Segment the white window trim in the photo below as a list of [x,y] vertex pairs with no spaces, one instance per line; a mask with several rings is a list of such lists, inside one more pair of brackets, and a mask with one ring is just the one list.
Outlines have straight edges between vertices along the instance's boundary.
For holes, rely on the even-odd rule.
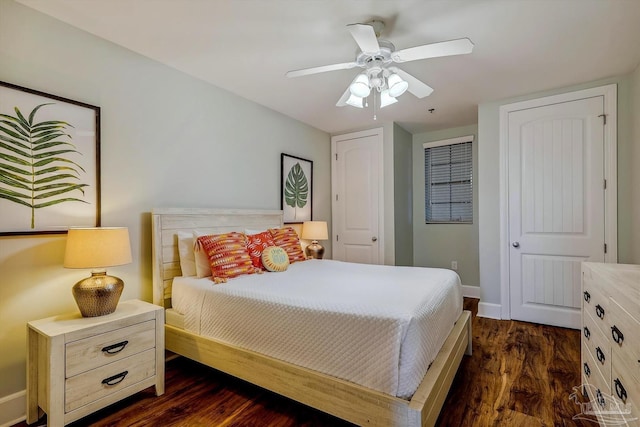
[[473,144],[474,139],[474,135],[467,136],[459,137],[423,143],[423,148],[433,148],[441,146],[458,144],[459,143],[463,143],[472,142]]

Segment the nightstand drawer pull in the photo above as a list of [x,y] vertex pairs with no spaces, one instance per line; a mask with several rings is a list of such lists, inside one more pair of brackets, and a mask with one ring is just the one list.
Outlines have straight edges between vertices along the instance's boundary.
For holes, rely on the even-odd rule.
[[113,386],[123,381],[128,374],[130,372],[126,371],[125,371],[110,377],[102,380],[102,384],[108,385],[109,386]]
[[597,347],[596,350],[597,359],[603,364],[605,363],[605,356],[603,352],[600,348],[601,347]]
[[591,299],[590,293],[588,291],[584,291],[583,293],[584,299],[586,302],[590,302],[590,297]]
[[103,347],[101,351],[108,354],[116,354],[123,350],[125,350],[124,349],[128,343],[127,339],[124,341],[111,345]]
[[595,308],[596,313],[599,318],[602,319],[604,318],[605,312],[604,308],[598,304]]
[[590,339],[590,331],[586,325],[583,329],[583,332],[586,339]]
[[624,335],[615,325],[611,327],[611,331],[613,340],[618,344],[622,344],[624,340]]
[[589,377],[590,377],[591,370],[590,369],[587,363],[584,363],[584,372],[588,378]]
[[615,389],[617,396],[624,402],[622,403],[626,403],[627,397],[627,393],[621,382],[617,377],[614,381]]

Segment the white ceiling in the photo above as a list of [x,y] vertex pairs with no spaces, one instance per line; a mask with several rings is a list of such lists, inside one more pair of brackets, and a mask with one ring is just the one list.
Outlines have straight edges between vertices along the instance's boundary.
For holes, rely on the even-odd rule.
[[[478,103],[629,73],[640,63],[640,0],[223,0],[17,0],[22,3],[70,24],[320,129],[332,133],[372,127],[386,121],[395,121],[412,133],[477,123]],[[398,49],[464,37],[470,38],[476,46],[472,54],[404,63],[399,66],[434,88],[431,96],[419,100],[408,92],[398,98],[399,102],[380,111],[376,123],[371,108],[335,107],[336,103],[359,69],[335,71],[292,79],[284,77],[288,70],[353,61],[357,46],[346,28],[346,24],[367,22],[373,18],[384,20],[387,26],[381,37],[392,41]]]

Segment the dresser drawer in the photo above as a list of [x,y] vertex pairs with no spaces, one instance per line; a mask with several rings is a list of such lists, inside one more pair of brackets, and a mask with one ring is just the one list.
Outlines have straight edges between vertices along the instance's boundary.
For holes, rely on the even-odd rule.
[[607,323],[610,312],[609,303],[610,305],[610,299],[598,290],[596,286],[590,285],[590,282],[585,279],[583,286],[583,314],[587,313],[592,316],[593,319],[597,321],[594,323],[599,327],[602,332],[606,332],[608,329]]
[[621,307],[612,299],[611,304],[612,312],[611,310],[609,338],[611,343],[613,353],[619,354],[621,358],[627,359],[627,365],[635,368],[634,373],[639,381],[640,379],[640,324],[635,320]]
[[145,351],[67,379],[65,383],[65,412],[69,412],[144,380],[155,375],[156,367],[156,353],[154,348]]
[[[609,405],[611,400],[610,387],[610,383],[608,379],[605,379],[598,369],[592,369],[590,375],[586,376],[583,371],[583,391],[586,393],[589,400],[592,404],[596,412],[606,410]],[[589,365],[597,363],[592,359],[586,362]],[[591,356],[587,353],[586,360],[590,359]]]
[[[631,378],[620,369],[620,366],[612,366],[612,373],[611,388],[613,397],[624,404],[628,410],[632,410],[633,416],[638,417],[638,404],[640,404],[640,385],[635,379]],[[633,418],[631,415],[628,419]]]
[[609,382],[610,371],[611,367],[611,346],[610,341],[605,334],[601,331],[599,327],[595,326],[596,321],[589,314],[584,314],[583,317],[584,326],[590,330],[589,339],[583,338],[583,351],[586,350],[593,359],[593,363],[607,380]]
[[148,349],[155,347],[155,319],[133,325],[72,342],[66,344],[66,377],[69,378],[76,375],[124,358]]

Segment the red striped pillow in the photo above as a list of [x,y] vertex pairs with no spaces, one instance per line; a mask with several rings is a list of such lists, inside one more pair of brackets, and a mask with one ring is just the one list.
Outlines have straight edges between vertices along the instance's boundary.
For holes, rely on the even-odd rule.
[[275,245],[271,235],[268,231],[265,231],[260,233],[256,234],[247,235],[247,249],[252,261],[254,267],[260,268],[264,270],[265,268],[262,261],[262,252],[267,248]]
[[223,279],[236,277],[240,275],[254,273],[256,270],[248,253],[246,243],[246,238],[243,233],[233,232],[223,234],[202,236],[196,239],[208,257],[213,277]]
[[305,261],[306,257],[300,244],[299,238],[295,230],[291,227],[285,227],[281,228],[268,230],[271,234],[276,245],[284,249],[288,256],[290,263]]

